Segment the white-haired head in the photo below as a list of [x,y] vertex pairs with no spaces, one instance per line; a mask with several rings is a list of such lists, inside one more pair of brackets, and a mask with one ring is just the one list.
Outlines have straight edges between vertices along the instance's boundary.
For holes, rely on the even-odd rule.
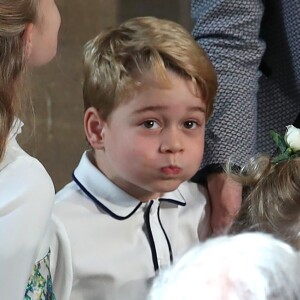
[[300,273],[299,254],[292,247],[268,234],[255,232],[251,233],[243,233],[232,236],[224,236],[213,238],[194,248],[186,254],[171,268],[163,272],[155,281],[149,296],[148,300],[183,300],[194,299],[217,300],[284,300],[295,300],[300,299]]

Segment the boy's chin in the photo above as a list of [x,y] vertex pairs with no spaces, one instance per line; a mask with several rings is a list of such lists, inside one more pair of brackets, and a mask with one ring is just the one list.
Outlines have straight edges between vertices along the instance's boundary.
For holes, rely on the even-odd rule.
[[159,193],[162,194],[166,193],[171,192],[177,189],[184,181],[181,180],[177,182],[167,183],[163,184],[161,187],[158,187]]

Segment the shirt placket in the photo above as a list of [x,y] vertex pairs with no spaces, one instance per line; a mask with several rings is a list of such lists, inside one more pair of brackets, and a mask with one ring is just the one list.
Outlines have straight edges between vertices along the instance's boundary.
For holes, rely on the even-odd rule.
[[155,248],[159,269],[162,269],[170,265],[170,253],[167,238],[161,223],[159,219],[159,209],[160,203],[158,200],[154,200],[149,212],[149,222]]

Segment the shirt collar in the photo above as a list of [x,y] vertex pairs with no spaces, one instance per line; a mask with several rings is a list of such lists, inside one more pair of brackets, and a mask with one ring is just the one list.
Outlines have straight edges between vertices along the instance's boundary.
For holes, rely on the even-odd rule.
[[[73,179],[86,195],[104,210],[113,217],[120,220],[126,219],[133,215],[142,204],[139,200],[131,196],[117,186],[112,182],[91,162],[92,156],[92,150],[84,152],[79,164],[73,174]],[[174,191],[166,193],[160,198],[160,201],[167,201],[179,205],[185,205],[185,200],[178,189]]]
[[15,118],[13,122],[13,124],[10,130],[9,134],[8,139],[11,140],[15,138],[16,138],[16,136],[22,132],[22,127],[24,124],[20,119],[16,118]]

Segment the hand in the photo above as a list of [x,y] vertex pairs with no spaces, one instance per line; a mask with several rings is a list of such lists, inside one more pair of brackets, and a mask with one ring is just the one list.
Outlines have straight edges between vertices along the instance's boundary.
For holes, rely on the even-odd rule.
[[207,184],[211,205],[211,223],[212,231],[214,235],[219,235],[227,232],[240,208],[242,200],[242,187],[239,183],[235,182],[224,173],[213,173],[207,176]]

